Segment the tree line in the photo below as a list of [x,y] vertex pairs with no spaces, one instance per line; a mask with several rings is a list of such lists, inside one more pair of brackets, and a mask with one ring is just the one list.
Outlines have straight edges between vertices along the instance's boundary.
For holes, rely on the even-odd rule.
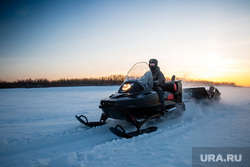
[[[72,79],[65,79],[65,78],[57,80],[49,81],[49,80],[45,78],[39,79],[31,79],[19,80],[11,82],[0,81],[0,88],[32,88],[53,87],[62,87],[83,86],[104,86],[121,85],[125,78],[125,76],[123,75],[111,75],[111,76],[95,78]],[[183,78],[177,78],[177,80],[182,80],[183,85],[190,86],[188,85],[197,86],[235,86],[237,85],[233,82],[215,82],[211,81],[195,80],[191,80]],[[166,77],[166,81],[170,81],[170,77]]]
[[33,88],[52,87],[63,87],[82,86],[104,86],[121,85],[125,78],[125,76],[121,75],[111,75],[111,76],[95,78],[72,79],[65,79],[65,78],[57,80],[49,81],[49,80],[45,78],[39,79],[31,79],[19,80],[11,82],[7,82],[3,81],[0,82],[0,88]]

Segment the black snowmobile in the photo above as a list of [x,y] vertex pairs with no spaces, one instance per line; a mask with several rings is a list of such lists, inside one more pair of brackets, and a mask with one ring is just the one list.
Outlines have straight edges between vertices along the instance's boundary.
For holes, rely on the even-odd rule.
[[[141,62],[135,64],[129,71],[124,81],[120,87],[117,93],[113,94],[105,99],[101,100],[99,108],[101,108],[103,112],[101,116],[100,121],[96,122],[88,122],[87,117],[83,115],[75,116],[80,122],[87,126],[91,127],[100,126],[105,124],[107,119],[109,118],[125,120],[133,124],[137,129],[135,132],[126,133],[125,129],[120,125],[110,128],[111,132],[120,137],[130,138],[145,133],[149,133],[154,131],[158,128],[153,126],[144,129],[140,129],[142,125],[151,119],[159,117],[163,115],[160,101],[157,93],[153,89],[153,79],[152,74],[147,63],[145,62]],[[175,77],[173,76],[171,81],[165,83],[162,87],[165,97],[165,103],[166,109],[164,113],[172,113],[175,115],[181,115],[185,110],[185,106],[182,100],[182,84],[180,80],[175,80]]]

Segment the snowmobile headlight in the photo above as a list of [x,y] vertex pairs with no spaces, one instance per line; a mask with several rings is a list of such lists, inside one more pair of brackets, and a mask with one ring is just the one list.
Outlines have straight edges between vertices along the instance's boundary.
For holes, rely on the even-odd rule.
[[122,88],[123,91],[126,91],[130,89],[133,85],[133,83],[129,84],[131,83],[126,83],[128,84],[124,84]]

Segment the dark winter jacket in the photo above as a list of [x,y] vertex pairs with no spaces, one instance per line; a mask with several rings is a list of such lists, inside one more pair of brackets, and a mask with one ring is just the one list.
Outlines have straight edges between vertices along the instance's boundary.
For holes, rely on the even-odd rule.
[[158,81],[158,85],[156,86],[162,86],[165,82],[165,78],[162,72],[161,72],[159,67],[154,68],[156,69],[151,69],[151,70],[153,77],[153,81]]

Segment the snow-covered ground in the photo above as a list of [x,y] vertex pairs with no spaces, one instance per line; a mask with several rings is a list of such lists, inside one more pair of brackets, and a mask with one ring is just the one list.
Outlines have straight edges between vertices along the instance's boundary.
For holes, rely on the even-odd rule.
[[98,108],[100,100],[119,90],[117,86],[103,87],[79,87],[57,88],[15,89],[0,89],[0,167],[15,166],[104,166],[155,166],[183,167],[192,165],[192,147],[250,147],[250,88],[219,87],[222,99],[220,103],[207,107],[203,107],[192,102],[186,103],[186,110],[182,117],[174,119],[163,118],[157,121],[150,121],[148,124],[159,127],[157,131],[149,134],[145,134],[129,139],[123,139],[114,135],[109,131],[109,127],[119,124],[133,130],[132,126],[123,121],[115,120],[108,120],[108,124],[101,127],[91,128],[85,127],[76,120],[74,115],[85,114],[91,120],[99,120],[102,111]]

